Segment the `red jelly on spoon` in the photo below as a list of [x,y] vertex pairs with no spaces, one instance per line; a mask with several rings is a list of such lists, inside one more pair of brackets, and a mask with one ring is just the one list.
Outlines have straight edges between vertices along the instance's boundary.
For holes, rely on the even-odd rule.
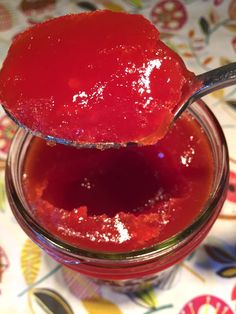
[[160,41],[158,31],[150,22],[140,15],[134,15],[109,11],[95,11],[97,12],[68,15],[57,18],[35,26],[17,36],[11,46],[7,57],[0,72],[0,101],[11,116],[28,129],[37,134],[62,139],[66,141],[82,144],[115,143],[123,145],[129,142],[135,142],[141,144],[152,144],[165,135],[173,119],[174,112],[200,85],[194,74],[188,71],[180,57]]

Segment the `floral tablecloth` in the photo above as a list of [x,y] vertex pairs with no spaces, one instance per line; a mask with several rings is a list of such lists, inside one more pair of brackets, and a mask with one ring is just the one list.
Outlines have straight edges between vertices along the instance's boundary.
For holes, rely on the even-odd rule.
[[[65,268],[55,262],[30,241],[17,224],[11,212],[6,199],[4,183],[4,167],[11,139],[16,128],[1,110],[0,117],[0,314],[52,313],[59,314],[103,314],[140,313],[144,314],[160,312],[164,314],[227,314],[236,313],[236,86],[212,93],[205,99],[220,121],[226,136],[229,148],[231,168],[227,199],[220,216],[206,240],[194,253],[181,263],[180,268],[164,287],[152,288],[145,291],[128,294],[115,292],[106,287],[99,286],[79,274]],[[105,8],[118,11],[126,11],[143,14],[153,22],[161,32],[163,40],[173,49],[183,57],[189,69],[198,74],[218,66],[235,61],[236,57],[236,0],[125,0],[121,1],[109,0],[83,1],[75,0],[0,0],[0,67],[12,38],[27,27],[50,18],[68,13]]]

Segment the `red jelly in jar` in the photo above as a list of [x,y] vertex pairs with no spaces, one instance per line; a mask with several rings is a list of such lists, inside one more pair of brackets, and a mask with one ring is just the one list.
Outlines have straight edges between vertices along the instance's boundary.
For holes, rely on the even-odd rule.
[[36,138],[32,141],[28,149],[24,164],[23,175],[23,184],[24,192],[33,214],[38,223],[55,236],[64,241],[77,247],[92,250],[115,252],[127,252],[144,248],[164,241],[185,228],[199,215],[199,211],[203,208],[211,190],[214,171],[214,164],[210,146],[207,138],[198,124],[191,116],[185,114],[164,138],[155,145],[143,147],[132,147],[117,149],[102,150],[92,149],[78,149],[62,145],[49,146],[44,140]]
[[173,119],[173,114],[188,96],[201,86],[196,79],[193,73],[189,72],[179,56],[160,41],[157,29],[147,20],[143,16],[107,11],[97,11],[90,13],[86,13],[63,16],[32,27],[15,38],[0,73],[0,101],[11,115],[23,125],[35,133],[79,143],[100,143],[113,142],[123,144],[130,142],[137,142],[141,144],[153,144],[166,133]]
[[157,284],[166,281],[175,264],[192,252],[206,236],[219,213],[226,196],[229,170],[227,148],[223,133],[217,121],[207,107],[200,101],[193,104],[175,125],[165,138],[155,145],[142,147],[130,147],[114,150],[77,149],[63,145],[49,146],[43,141],[19,129],[12,143],[6,167],[6,189],[10,205],[17,220],[29,237],[55,259],[81,273],[123,289],[130,290],[151,282]]
[[226,197],[229,169],[226,142],[222,131],[216,119],[203,103],[200,101],[191,105],[188,110],[190,114],[184,114],[164,139],[155,145],[142,147],[130,147],[114,150],[77,149],[67,146],[58,145],[51,147],[42,140],[34,137],[20,128],[12,143],[6,167],[6,189],[10,205],[17,220],[29,237],[56,260],[81,273],[102,281],[122,290],[132,290],[151,283],[164,284],[176,268],[172,267],[193,251],[206,236],[218,215]]

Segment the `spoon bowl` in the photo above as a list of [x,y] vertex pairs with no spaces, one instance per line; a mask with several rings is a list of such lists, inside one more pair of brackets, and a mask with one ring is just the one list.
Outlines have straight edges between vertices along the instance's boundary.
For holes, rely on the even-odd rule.
[[[171,127],[172,125],[188,107],[190,105],[195,101],[200,98],[217,90],[236,84],[236,62],[234,62],[207,72],[197,75],[197,79],[202,83],[201,87],[190,96],[184,103],[180,105],[174,113],[173,118],[173,123],[169,126]],[[6,113],[18,126],[26,130],[33,135],[41,137],[48,141],[52,143],[57,143],[72,146],[79,148],[95,148],[103,150],[112,148],[117,149],[123,147],[141,145],[143,144],[136,142],[119,143],[115,142],[102,142],[92,143],[72,141],[65,139],[43,134],[37,131],[33,131],[22,124],[3,107]]]

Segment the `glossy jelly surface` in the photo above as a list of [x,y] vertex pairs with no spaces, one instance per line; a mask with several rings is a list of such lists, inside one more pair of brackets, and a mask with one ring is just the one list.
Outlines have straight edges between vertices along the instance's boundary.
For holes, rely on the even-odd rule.
[[38,223],[55,236],[68,243],[78,247],[96,251],[125,252],[144,248],[153,245],[170,237],[191,224],[204,207],[211,190],[214,171],[214,163],[210,146],[207,137],[197,122],[188,114],[184,114],[177,122],[167,135],[155,145],[139,147],[129,147],[116,150],[79,149],[62,145],[49,146],[46,142],[39,138],[35,138],[31,141],[25,158],[22,178],[24,193],[34,216]]
[[166,133],[173,118],[173,114],[179,105],[200,86],[193,73],[188,71],[180,57],[159,40],[159,32],[150,22],[140,15],[105,11],[90,12],[63,16],[35,26],[18,35],[13,42],[6,59],[0,72],[0,101],[11,115],[23,125],[37,133],[81,143],[118,142],[116,143],[137,142],[144,144],[154,143]]

